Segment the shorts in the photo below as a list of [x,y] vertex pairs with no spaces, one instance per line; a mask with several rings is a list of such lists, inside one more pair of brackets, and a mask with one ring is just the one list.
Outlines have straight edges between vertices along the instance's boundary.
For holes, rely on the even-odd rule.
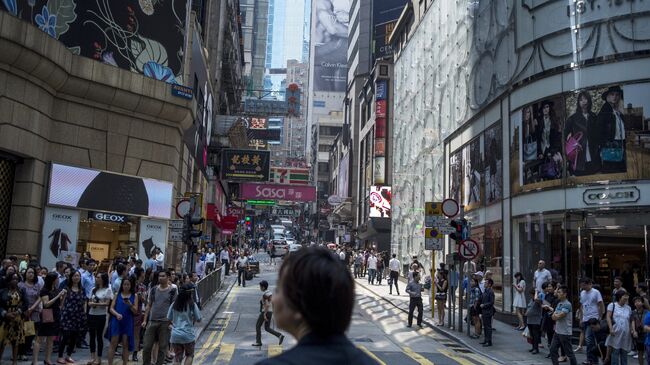
[[175,355],[175,361],[178,362],[182,362],[184,357],[194,357],[194,351],[195,343],[194,341],[189,343],[184,344],[180,344],[172,343],[172,347]]

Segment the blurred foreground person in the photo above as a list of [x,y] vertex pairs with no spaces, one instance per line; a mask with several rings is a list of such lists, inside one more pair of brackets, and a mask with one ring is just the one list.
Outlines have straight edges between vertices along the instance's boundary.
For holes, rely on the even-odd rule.
[[311,247],[299,251],[291,255],[283,262],[279,272],[279,281],[272,300],[277,326],[291,334],[298,342],[296,346],[275,357],[258,362],[258,365],[299,364],[319,365],[326,364],[374,365],[378,363],[353,345],[347,338],[344,333],[350,324],[354,305],[354,285],[352,275],[339,258],[325,248]]

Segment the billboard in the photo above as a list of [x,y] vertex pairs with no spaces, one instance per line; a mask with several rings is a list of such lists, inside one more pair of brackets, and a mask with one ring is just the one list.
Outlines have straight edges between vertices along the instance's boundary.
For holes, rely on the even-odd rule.
[[349,197],[349,168],[350,154],[348,151],[341,159],[339,163],[339,169],[337,179],[337,190],[336,192],[339,197]]
[[371,186],[369,200],[370,204],[370,208],[369,217],[373,218],[390,218],[391,214],[391,187],[387,186]]
[[130,215],[146,216],[169,219],[171,215],[172,197],[173,184],[169,182],[96,170],[82,168],[52,163],[51,169],[47,205],[105,211]]
[[248,150],[228,149],[222,151],[222,163],[221,167],[222,175],[222,179],[230,181],[268,181],[270,170],[270,151],[254,150]]
[[305,185],[309,184],[310,169],[306,168],[299,168],[277,167],[271,167],[271,176],[270,181],[275,183],[286,184],[300,184]]
[[345,92],[347,84],[347,57],[348,35],[350,0],[313,0],[312,7],[313,16],[312,23],[312,39],[314,59],[314,92]]
[[184,0],[166,1],[134,1],[130,2],[118,1],[57,1],[7,0],[0,5],[0,10],[4,10],[36,26],[44,32],[63,43],[72,53],[97,60],[103,63],[141,74],[172,84],[182,83],[184,45],[188,2]]
[[65,255],[69,252],[75,252],[77,243],[79,220],[79,210],[64,209],[49,207],[45,207],[44,210],[40,262],[43,267],[54,267],[56,262],[62,260]]
[[299,202],[310,202],[316,200],[316,188],[312,186],[290,185],[266,184],[242,183],[240,186],[240,198],[248,200],[281,200]]
[[153,249],[156,248],[160,249],[161,253],[165,255],[167,243],[168,222],[160,220],[141,219],[140,223],[139,246],[139,256],[144,260],[153,258]]
[[391,0],[389,1],[373,1],[373,54],[375,59],[389,57],[393,56],[393,51],[388,41],[395,25],[408,0]]

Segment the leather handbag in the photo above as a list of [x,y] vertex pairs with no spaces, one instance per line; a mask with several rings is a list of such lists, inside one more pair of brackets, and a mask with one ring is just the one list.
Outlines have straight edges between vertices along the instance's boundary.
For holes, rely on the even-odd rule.
[[567,139],[565,144],[565,148],[567,159],[571,162],[574,172],[577,166],[578,155],[582,148],[580,144],[580,140],[584,137],[582,132],[577,132]]
[[623,148],[619,142],[608,142],[601,150],[600,154],[601,156],[601,160],[605,162],[623,162]]
[[555,179],[558,175],[558,170],[557,165],[553,159],[549,158],[547,158],[545,162],[540,166],[540,175],[542,178],[551,179]]
[[52,308],[44,308],[41,312],[41,319],[42,323],[54,323],[54,319],[53,310]]

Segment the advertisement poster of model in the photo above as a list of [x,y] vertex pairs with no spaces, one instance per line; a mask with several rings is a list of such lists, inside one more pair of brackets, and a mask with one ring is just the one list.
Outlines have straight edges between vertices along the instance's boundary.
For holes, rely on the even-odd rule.
[[46,207],[44,216],[42,241],[41,248],[41,265],[45,267],[54,267],[57,261],[61,260],[62,254],[69,252],[75,252],[78,237],[79,215],[79,211],[50,207]]
[[142,259],[148,259],[152,258],[152,253],[154,248],[159,248],[164,256],[166,247],[168,230],[166,221],[147,219],[141,219],[140,224],[140,234],[139,239],[140,245],[139,250],[139,254]]

